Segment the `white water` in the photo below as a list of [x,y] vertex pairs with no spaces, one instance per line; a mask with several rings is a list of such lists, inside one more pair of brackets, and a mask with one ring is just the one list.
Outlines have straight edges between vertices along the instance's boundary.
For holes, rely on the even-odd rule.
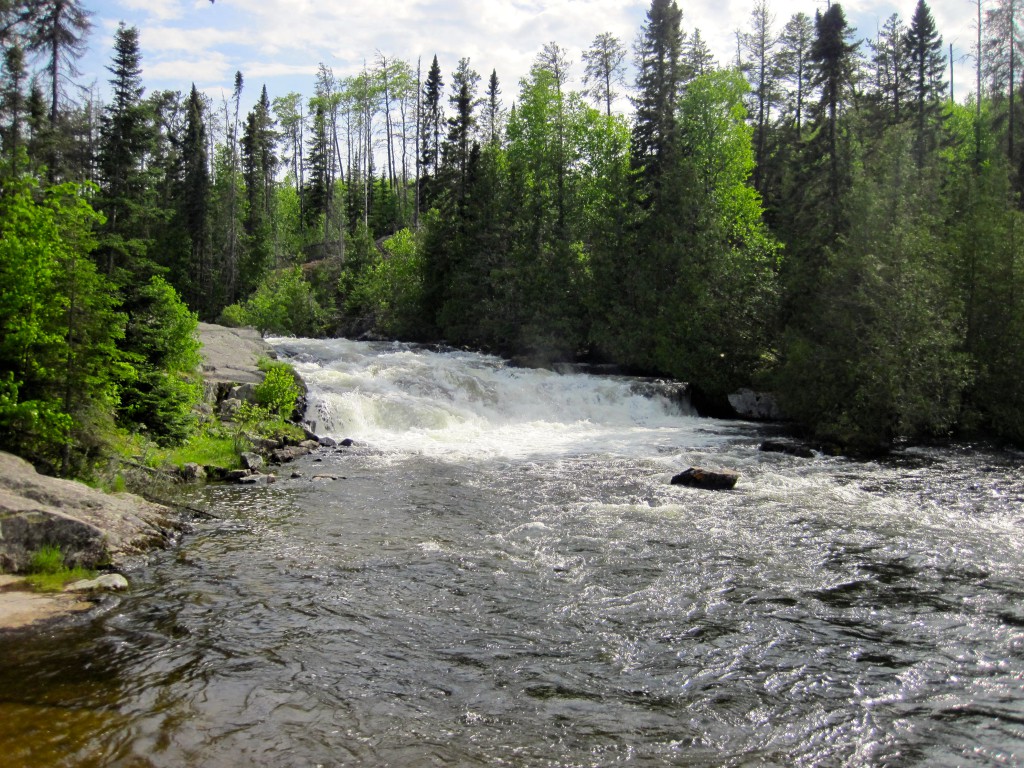
[[279,339],[270,339],[292,362],[309,387],[307,419],[315,432],[341,439],[350,438],[390,452],[420,454],[457,462],[470,458],[544,458],[598,454],[626,457],[642,457],[722,442],[729,428],[698,418],[665,396],[637,394],[636,380],[515,368],[499,358],[471,353],[414,351],[403,345],[368,344],[343,340]]

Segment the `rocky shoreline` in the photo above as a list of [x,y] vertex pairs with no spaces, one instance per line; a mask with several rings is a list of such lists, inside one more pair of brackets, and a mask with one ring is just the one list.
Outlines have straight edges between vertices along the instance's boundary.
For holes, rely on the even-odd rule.
[[[77,482],[39,475],[29,463],[15,456],[0,452],[0,573],[23,570],[36,549],[60,541],[68,566],[103,567],[118,571],[130,569],[133,560],[154,548],[168,546],[185,525],[180,512],[129,493],[107,494]],[[203,344],[202,373],[209,403],[224,399],[234,388],[255,385],[264,377],[257,364],[260,358],[272,355],[272,350],[254,329],[233,328],[201,323],[198,335]],[[84,598],[97,587],[79,584],[77,592],[49,594],[29,592],[23,578],[12,575],[0,576],[0,631],[15,629],[89,608],[93,604]],[[289,458],[320,446],[311,440],[287,453]],[[256,476],[249,469],[245,476]]]

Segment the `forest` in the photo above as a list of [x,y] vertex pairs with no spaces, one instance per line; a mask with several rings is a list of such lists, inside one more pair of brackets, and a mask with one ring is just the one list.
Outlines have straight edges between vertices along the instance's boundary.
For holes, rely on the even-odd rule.
[[[321,62],[311,94],[258,92],[253,108],[243,114],[244,73],[219,104],[196,89],[146,92],[138,29],[122,24],[115,34],[106,97],[72,88],[92,19],[83,0],[0,0],[0,325],[0,445],[57,474],[84,476],[112,447],[111,435],[125,429],[166,445],[185,440],[196,426],[197,319],[255,327],[265,333],[402,339],[480,349],[542,365],[568,360],[612,364],[626,372],[687,380],[710,405],[741,386],[775,392],[795,429],[814,443],[861,455],[884,451],[898,443],[968,437],[1024,445],[1024,157],[1018,88],[1024,85],[1024,3],[977,3],[976,82],[968,99],[953,100],[943,39],[925,0],[917,0],[908,22],[895,13],[872,39],[859,40],[838,3],[779,21],[766,0],[755,0],[732,61],[716,61],[698,29],[686,30],[676,0],[653,0],[634,42],[601,33],[576,64],[556,42],[541,43],[530,73],[510,88],[493,72],[483,78],[465,57],[452,69],[377,52],[358,75],[339,77]],[[583,91],[571,89],[573,66],[582,68]]]

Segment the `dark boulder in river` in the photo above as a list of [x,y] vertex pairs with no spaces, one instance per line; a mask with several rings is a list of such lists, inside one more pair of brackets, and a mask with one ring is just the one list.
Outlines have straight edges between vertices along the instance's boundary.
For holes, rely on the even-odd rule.
[[739,473],[731,470],[713,470],[696,467],[692,467],[674,476],[670,484],[714,490],[726,490],[734,488],[739,478]]

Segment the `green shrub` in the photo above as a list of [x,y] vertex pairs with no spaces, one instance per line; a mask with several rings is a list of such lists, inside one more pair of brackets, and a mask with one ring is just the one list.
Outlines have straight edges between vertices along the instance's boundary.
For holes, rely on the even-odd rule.
[[242,305],[236,303],[224,307],[219,316],[218,321],[221,325],[234,328],[249,325],[250,321],[248,314]]
[[254,396],[257,404],[264,407],[271,413],[286,419],[291,417],[301,390],[296,383],[294,373],[289,365],[281,363],[271,363],[265,367],[265,378],[255,389]]

